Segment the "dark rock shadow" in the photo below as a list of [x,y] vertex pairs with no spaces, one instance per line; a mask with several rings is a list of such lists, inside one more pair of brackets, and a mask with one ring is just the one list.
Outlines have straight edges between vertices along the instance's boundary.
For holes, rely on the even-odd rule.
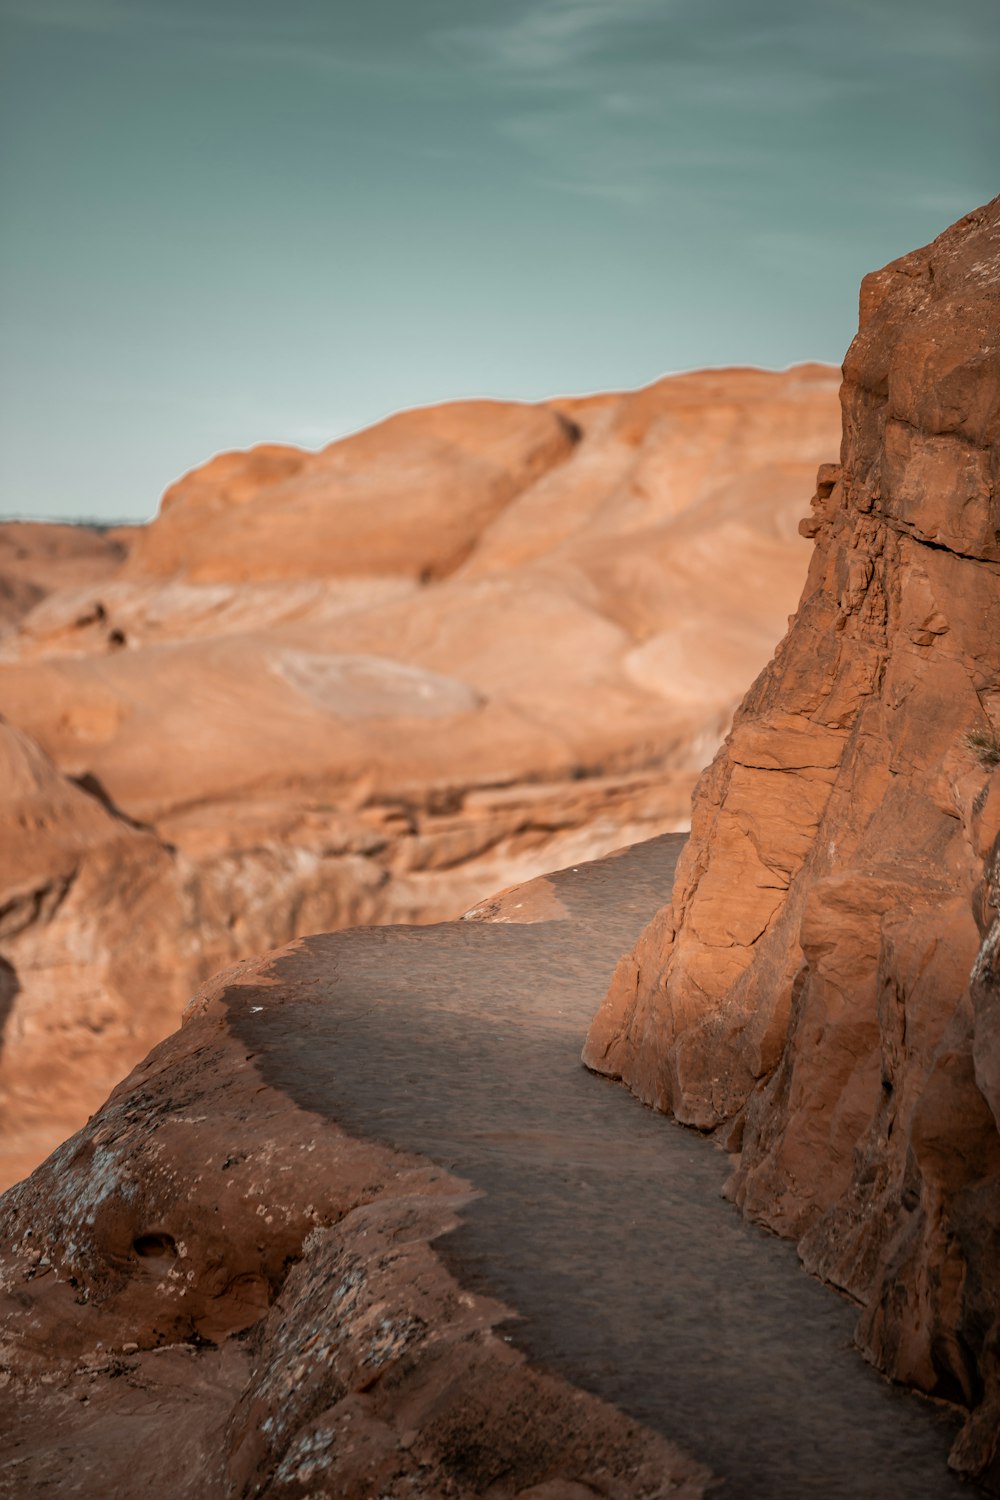
[[[117,804],[98,777],[89,770],[76,775],[69,776],[69,780],[80,790],[100,803],[103,808],[116,820],[136,831],[151,833],[158,837],[155,827],[151,824],[134,819]],[[170,853],[174,852],[174,845],[164,844]]]
[[16,970],[6,958],[0,957],[0,1054],[2,1054],[7,1025],[15,1000],[21,989]]

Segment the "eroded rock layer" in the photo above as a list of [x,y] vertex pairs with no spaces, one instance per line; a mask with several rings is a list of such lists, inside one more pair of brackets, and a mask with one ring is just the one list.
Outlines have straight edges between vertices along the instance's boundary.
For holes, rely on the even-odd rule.
[[81,1101],[100,1102],[136,1057],[161,1037],[166,1013],[183,1005],[193,940],[174,859],[156,836],[114,813],[98,798],[63,775],[33,741],[0,718],[0,1028],[0,1138],[3,1144],[3,1175],[7,1182],[26,1173],[51,1147],[54,1135],[68,1133],[79,1123]]
[[859,331],[844,365],[842,463],[821,469],[809,533],[816,541],[808,579],[793,626],[737,713],[732,732],[701,781],[672,899],[622,963],[587,1040],[587,1065],[625,1081],[641,1098],[701,1129],[721,1129],[739,1156],[730,1191],[748,1213],[798,1241],[805,1264],[861,1303],[860,1342],[891,1377],[967,1407],[971,1415],[952,1455],[957,1468],[1000,1482],[1000,932],[1000,494],[1000,203],[998,198],[919,250],[864,279]]
[[[34,745],[67,797],[132,850],[146,849],[161,897],[139,904],[127,860],[90,892],[86,921],[71,901],[50,931],[50,904],[21,905],[0,940],[11,977],[6,1052],[0,1056],[0,1186],[37,1161],[103,1100],[110,1082],[176,1025],[178,999],[222,966],[305,934],[358,924],[442,920],[514,881],[686,824],[693,778],[723,733],[742,686],[784,630],[807,549],[795,532],[803,490],[818,461],[836,453],[836,376],[825,366],[801,366],[782,373],[728,369],[668,378],[638,392],[538,404],[471,402],[405,413],[316,453],[272,446],[217,457],[169,490],[155,522],[104,536],[67,527],[0,526],[0,587],[21,619],[0,641],[0,714]],[[124,933],[145,950],[142,1022],[130,1023],[110,969],[93,956]],[[20,858],[45,861],[38,819],[19,826]],[[126,1056],[117,1044],[131,1028],[135,1049]]]
[[0,636],[15,628],[22,618],[50,594],[82,586],[90,588],[115,575],[127,555],[128,528],[108,528],[65,524],[9,521],[0,523]]

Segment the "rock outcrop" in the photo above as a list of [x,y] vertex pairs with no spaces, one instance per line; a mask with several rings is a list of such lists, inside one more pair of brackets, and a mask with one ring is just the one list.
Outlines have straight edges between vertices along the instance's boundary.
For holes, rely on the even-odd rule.
[[679,866],[672,899],[621,964],[583,1054],[589,1067],[622,1079],[644,1100],[703,1130],[717,1130],[738,1156],[730,1192],[745,1211],[798,1243],[804,1263],[860,1303],[860,1345],[891,1378],[969,1408],[952,1463],[1000,1486],[1000,923],[1000,199],[961,220],[932,244],[864,279],[859,332],[844,362],[842,465],[822,467],[807,533],[816,543],[805,591],[789,632],[743,702],[730,735],[696,789],[690,841]]
[[81,1104],[98,1103],[140,1054],[161,1038],[166,1019],[182,1005],[194,941],[174,860],[155,836],[112,811],[97,796],[68,780],[27,736],[0,720],[0,975],[0,1137],[5,1181],[25,1175],[51,1148],[54,1138],[71,1132],[80,1122]]
[[[302,1003],[333,1017],[355,1010],[348,985],[331,994],[342,956],[382,935],[360,932],[317,938],[220,976],[190,1005],[184,1028],[157,1048],[78,1134],[0,1201],[0,1495],[15,1499],[32,1494],[207,1500],[240,1497],[426,1500],[700,1500],[709,1474],[673,1444],[612,1406],[527,1360],[501,1330],[517,1313],[456,1280],[435,1246],[477,1194],[469,1183],[426,1158],[347,1135],[316,1100],[311,1107],[268,1078],[267,1057],[247,1044],[246,1027],[262,1015],[295,1035]],[[500,922],[541,921],[546,935],[568,929],[559,951],[581,948],[607,980],[622,923],[634,932],[641,923],[635,895],[574,920],[549,882],[496,907]],[[431,983],[449,953],[459,969],[470,940],[489,958],[488,917],[454,923],[429,957]],[[409,966],[369,954],[369,979],[377,986],[428,982],[428,957]],[[497,966],[495,989],[523,987],[537,943]],[[336,1083],[339,1062],[304,1030],[298,1034]],[[441,999],[462,995],[460,979],[440,983]],[[508,1151],[524,1152],[524,1133],[502,1142]]]
[[686,838],[669,834],[495,895],[455,922],[318,934],[217,977],[189,1006],[183,1028],[153,1051],[76,1136],[0,1200],[0,1495],[218,1500],[255,1496],[352,1500],[655,1500],[708,1493],[720,1500],[859,1500],[961,1500],[966,1489],[944,1471],[955,1414],[891,1391],[848,1345],[852,1312],[718,1197],[726,1167],[715,1150],[589,1077],[579,1065],[580,1037],[623,951],[654,913]]
[[[0,643],[0,710],[133,848],[145,848],[167,895],[138,908],[109,875],[90,907],[88,932],[132,931],[149,953],[134,1052],[100,1060],[112,1031],[80,1022],[96,1006],[92,939],[81,939],[86,985],[66,963],[50,984],[42,955],[64,951],[43,903],[2,952],[18,974],[0,1086],[13,1091],[14,1038],[30,1029],[51,1071],[36,1073],[31,1140],[16,1140],[20,1103],[6,1114],[6,1147],[18,1159],[5,1178],[38,1159],[101,1102],[109,1084],[155,1040],[176,1025],[178,999],[224,965],[306,934],[364,923],[431,921],[456,915],[487,891],[686,823],[693,778],[724,731],[740,691],[784,629],[807,551],[795,528],[808,475],[837,448],[836,377],[827,367],[802,366],[781,374],[736,369],[667,378],[645,391],[540,404],[466,403],[406,413],[317,453],[270,447],[220,456],[174,485],[154,523],[102,536],[69,528],[0,527],[0,571],[38,593],[36,605]],[[76,1117],[64,1112],[72,1090],[58,1080],[74,1036]],[[46,1140],[40,1134],[48,1089],[63,1091]],[[123,1016],[112,986],[108,1011]],[[32,859],[32,829],[19,835]]]
[[91,588],[114,576],[120,569],[127,555],[128,529],[27,522],[1,522],[0,527],[0,636],[15,627],[26,614],[51,593],[81,586]]

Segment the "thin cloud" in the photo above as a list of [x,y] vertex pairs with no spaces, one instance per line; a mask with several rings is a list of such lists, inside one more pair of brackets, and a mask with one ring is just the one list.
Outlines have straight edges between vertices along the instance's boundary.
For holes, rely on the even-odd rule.
[[[529,180],[560,192],[611,202],[633,209],[696,195],[701,204],[715,203],[722,209],[749,184],[773,179],[783,160],[768,144],[747,138],[739,142],[708,138],[697,128],[677,128],[677,116],[696,120],[700,79],[690,80],[668,68],[660,70],[654,79],[637,77],[629,111],[606,110],[603,95],[566,97],[542,107],[506,115],[495,123],[495,133],[524,152]],[[663,111],[663,94],[671,95],[672,112]]]
[[531,76],[562,68],[600,53],[613,33],[641,22],[663,19],[663,0],[544,0],[507,21],[448,29],[436,33],[437,45],[461,61],[500,74]]
[[343,74],[385,77],[412,77],[412,68],[405,61],[365,56],[309,41],[262,40],[219,43],[217,49],[231,59],[316,74]]
[[592,177],[587,179],[538,174],[533,174],[529,180],[549,190],[600,201],[632,209],[641,209],[656,201],[662,194],[662,183],[657,180],[645,180],[638,178],[600,179]]
[[[640,209],[674,195],[687,170],[722,176],[717,184],[702,179],[702,191],[729,193],[729,179],[747,143],[737,142],[711,160],[685,148],[698,134],[717,135],[719,119],[737,117],[755,138],[769,138],[785,117],[832,107],[870,88],[870,83],[797,46],[797,29],[737,22],[705,35],[690,0],[536,0],[506,16],[433,34],[429,39],[464,70],[481,74],[501,107],[492,129],[524,152],[526,176],[555,190]],[[759,29],[784,37],[797,54],[794,69],[778,67],[767,46],[756,46]],[[773,172],[774,148],[742,165],[751,172]]]

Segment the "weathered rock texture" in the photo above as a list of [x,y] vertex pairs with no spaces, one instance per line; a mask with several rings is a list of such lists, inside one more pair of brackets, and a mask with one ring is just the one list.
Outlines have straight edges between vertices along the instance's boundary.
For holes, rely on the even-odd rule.
[[0,957],[0,1132],[5,1150],[3,1165],[7,1182],[25,1173],[51,1148],[53,1136],[70,1132],[79,1123],[81,1102],[105,1097],[125,1070],[162,1035],[165,1014],[182,1006],[194,937],[188,927],[173,859],[157,838],[109,811],[101,801],[63,777],[45,754],[22,733],[0,720],[0,943],[5,957]]
[[702,1129],[722,1128],[740,1155],[730,1189],[745,1211],[798,1242],[804,1262],[861,1303],[860,1344],[891,1377],[968,1407],[971,1414],[952,1461],[1000,1486],[1000,931],[1000,493],[1000,198],[862,283],[860,328],[844,366],[842,465],[822,468],[808,533],[816,539],[808,580],[793,626],[739,708],[731,734],[697,787],[690,842],[678,869],[672,898],[621,965],[584,1049],[588,1066],[623,1079],[643,1099]]
[[[781,374],[739,369],[673,377],[637,393],[528,405],[471,402],[403,414],[316,454],[268,447],[216,458],[169,490],[157,521],[103,538],[65,528],[0,528],[0,574],[21,560],[24,581],[45,595],[0,644],[0,714],[27,735],[133,849],[145,848],[164,894],[138,910],[126,861],[116,887],[112,866],[88,908],[86,984],[66,962],[52,984],[52,955],[63,951],[75,906],[61,912],[64,936],[50,935],[45,902],[4,941],[3,956],[17,972],[6,1063],[0,1059],[11,1177],[54,1145],[105,1097],[109,1068],[98,1058],[112,1031],[131,1026],[108,981],[105,1028],[80,1022],[98,1006],[96,945],[127,929],[148,951],[143,1018],[130,1057],[116,1050],[111,1075],[143,1054],[151,1041],[175,1026],[177,999],[222,966],[310,931],[454,916],[487,891],[686,823],[693,779],[725,729],[740,690],[784,630],[807,550],[795,531],[809,474],[836,450],[835,372],[806,365]],[[29,1142],[15,1139],[22,1098],[10,1073],[29,1029],[55,1090],[70,1033],[75,1039],[76,1116],[59,1111],[44,1142],[45,1077],[32,1072],[36,1121]],[[94,578],[84,583],[82,554],[93,554]],[[29,827],[21,856],[38,864]]]
[[[459,1286],[432,1248],[472,1197],[470,1185],[421,1157],[355,1138],[269,1082],[243,1033],[255,1014],[322,1000],[333,1013],[351,998],[317,993],[319,976],[283,975],[282,961],[311,958],[305,943],[296,952],[250,962],[220,977],[191,1004],[185,1028],[155,1049],[86,1127],[0,1202],[0,1495],[18,1500],[30,1495],[207,1500],[265,1495],[271,1500],[375,1500],[699,1500],[709,1475],[673,1445],[603,1402],[528,1362],[498,1331],[512,1310]],[[549,930],[574,925],[549,887],[497,912],[502,922],[548,919]],[[470,926],[457,922],[450,951],[459,961]],[[314,967],[327,983],[338,967],[324,953]],[[524,986],[524,962],[505,978]],[[593,954],[585,920],[580,942]]]
[[12,628],[48,594],[81,586],[91,588],[116,574],[127,555],[127,528],[104,529],[86,526],[24,522],[0,522],[0,637]]

